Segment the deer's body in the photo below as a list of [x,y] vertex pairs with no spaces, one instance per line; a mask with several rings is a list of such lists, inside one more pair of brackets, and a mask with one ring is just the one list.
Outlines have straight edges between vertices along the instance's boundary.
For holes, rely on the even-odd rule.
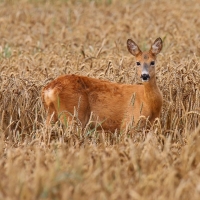
[[[60,115],[61,121],[71,120],[75,112],[83,128],[85,127],[92,115],[93,124],[89,124],[92,126],[96,126],[110,131],[123,130],[128,126],[134,122],[138,122],[141,115],[148,118],[151,123],[160,115],[162,104],[162,96],[158,87],[157,87],[155,75],[155,68],[151,71],[150,69],[149,77],[145,75],[143,78],[145,82],[141,85],[136,85],[120,84],[88,77],[75,75],[67,75],[61,76],[54,80],[43,88],[42,95],[44,104],[48,112],[47,123],[51,121],[57,121]],[[135,55],[139,62],[144,61],[145,72],[148,71],[146,63],[155,60],[155,55],[151,52],[143,52],[139,51],[139,53]],[[129,51],[133,54],[135,53],[134,48],[127,43]],[[139,49],[135,43],[131,43],[131,45],[135,45]],[[130,51],[134,49],[134,52]]]

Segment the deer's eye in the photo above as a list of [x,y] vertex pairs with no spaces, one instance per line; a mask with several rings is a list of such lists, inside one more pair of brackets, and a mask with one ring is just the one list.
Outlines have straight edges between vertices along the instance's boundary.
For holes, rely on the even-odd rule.
[[136,62],[137,66],[140,66],[141,65],[140,62]]
[[150,65],[155,65],[155,61],[151,61]]

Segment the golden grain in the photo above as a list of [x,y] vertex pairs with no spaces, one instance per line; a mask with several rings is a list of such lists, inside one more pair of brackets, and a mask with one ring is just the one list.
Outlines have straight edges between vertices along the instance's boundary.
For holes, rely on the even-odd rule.
[[[157,199],[161,200],[170,199],[200,199],[200,125],[200,20],[199,15],[200,5],[198,0],[185,1],[175,0],[164,1],[108,0],[91,1],[87,0],[75,1],[64,1],[26,0],[14,1],[10,0],[0,2],[0,64],[1,68],[0,75],[0,172],[1,176],[0,185],[0,199],[119,199]],[[157,78],[158,84],[163,94],[164,102],[161,119],[157,121],[149,132],[135,128],[137,135],[130,132],[119,134],[113,134],[91,130],[87,126],[83,135],[78,122],[74,117],[74,124],[64,130],[61,124],[57,123],[49,129],[45,126],[45,115],[40,96],[41,88],[57,76],[63,74],[77,74],[124,83],[139,83],[135,68],[134,59],[128,52],[126,48],[126,42],[129,37],[135,40],[144,50],[149,48],[149,44],[157,37],[161,37],[164,41],[164,47],[157,60]]]

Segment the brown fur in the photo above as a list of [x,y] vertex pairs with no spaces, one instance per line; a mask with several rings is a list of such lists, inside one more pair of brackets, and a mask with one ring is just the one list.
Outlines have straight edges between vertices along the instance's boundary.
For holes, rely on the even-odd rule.
[[[113,131],[123,129],[123,130],[127,127],[132,124],[132,121],[138,122],[140,116],[148,117],[151,123],[160,115],[162,104],[162,97],[156,83],[155,72],[155,68],[149,70],[150,76],[151,76],[150,80],[142,85],[136,85],[120,84],[88,77],[75,75],[67,75],[61,76],[54,80],[42,89],[42,97],[45,107],[48,111],[47,122],[48,123],[57,121],[60,115],[61,122],[67,120],[71,121],[74,114],[74,112],[81,123],[82,127],[84,128],[88,122],[92,114],[92,121],[91,126],[93,126],[97,123],[105,130]],[[138,47],[137,51],[136,60],[140,62],[150,63],[150,62],[155,60],[156,56],[152,51],[142,53]],[[133,54],[135,53],[128,50]]]

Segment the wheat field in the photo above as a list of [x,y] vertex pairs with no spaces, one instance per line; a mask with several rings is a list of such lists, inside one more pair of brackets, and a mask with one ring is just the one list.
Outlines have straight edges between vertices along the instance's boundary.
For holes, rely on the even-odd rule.
[[[105,200],[123,199],[146,200],[177,200],[200,199],[200,79],[200,5],[198,0],[154,0],[63,0],[18,0],[5,0],[0,2],[0,129],[0,199],[9,200],[35,199],[74,200],[84,199]],[[46,114],[41,99],[41,89],[49,82],[61,74],[77,74],[122,83],[141,83],[137,76],[134,58],[127,50],[126,43],[128,38],[133,39],[143,50],[147,50],[157,37],[162,37],[164,44],[163,48],[157,59],[156,74],[158,85],[163,95],[163,105],[161,117],[149,131],[139,130],[134,133],[115,134],[86,129],[82,132],[76,120],[73,125],[64,129],[58,122],[48,129],[45,124]]]

